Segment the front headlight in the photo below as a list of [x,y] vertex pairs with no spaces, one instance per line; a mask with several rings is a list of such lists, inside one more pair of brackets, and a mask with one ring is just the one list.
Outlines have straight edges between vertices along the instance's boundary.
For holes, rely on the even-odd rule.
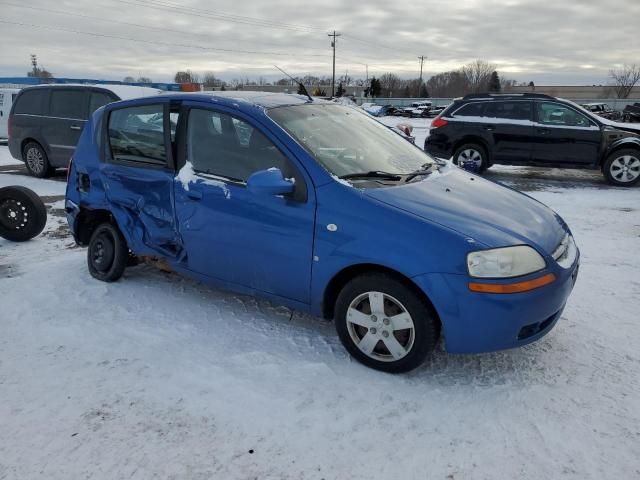
[[470,276],[481,278],[508,278],[520,276],[536,272],[545,268],[546,264],[544,259],[536,250],[531,247],[523,245],[471,252],[467,256],[467,265]]

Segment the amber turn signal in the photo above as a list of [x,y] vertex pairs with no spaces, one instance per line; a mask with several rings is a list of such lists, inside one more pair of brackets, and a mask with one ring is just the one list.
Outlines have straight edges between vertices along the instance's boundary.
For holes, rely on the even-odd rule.
[[515,283],[503,284],[493,284],[470,282],[469,285],[469,289],[474,292],[504,294],[526,292],[549,284],[555,281],[556,277],[553,273],[549,273],[535,279]]

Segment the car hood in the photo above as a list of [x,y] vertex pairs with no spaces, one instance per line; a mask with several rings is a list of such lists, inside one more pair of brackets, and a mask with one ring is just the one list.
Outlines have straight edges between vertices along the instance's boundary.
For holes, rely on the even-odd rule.
[[640,124],[627,123],[617,122],[609,119],[603,118],[598,119],[605,125],[613,128],[617,130],[622,131],[638,134],[640,134]]
[[453,166],[447,166],[423,180],[396,187],[363,190],[366,196],[456,231],[490,248],[520,244],[529,244],[550,254],[556,249],[566,231],[563,220],[552,210],[543,204],[519,192],[478,177]]

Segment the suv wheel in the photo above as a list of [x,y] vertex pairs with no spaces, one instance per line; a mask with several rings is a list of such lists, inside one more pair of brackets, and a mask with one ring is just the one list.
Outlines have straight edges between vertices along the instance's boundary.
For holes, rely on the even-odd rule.
[[33,142],[28,142],[24,148],[23,153],[23,158],[25,162],[25,165],[30,175],[40,178],[45,178],[50,176],[53,170],[51,167],[44,149],[37,143]]
[[427,302],[407,286],[391,277],[383,274],[368,274],[354,278],[343,288],[338,297],[335,309],[335,323],[337,332],[343,344],[353,357],[365,365],[375,369],[391,373],[407,372],[421,365],[427,356],[435,347],[439,338],[439,321],[435,319]]
[[456,150],[453,156],[453,163],[467,170],[472,171],[480,174],[488,168],[486,151],[483,147],[477,144],[464,144]]
[[603,166],[603,173],[608,183],[618,186],[632,186],[640,180],[640,150],[632,149],[623,149],[615,152],[608,156]]
[[110,223],[101,223],[93,232],[88,247],[88,254],[87,258],[90,274],[96,279],[107,282],[114,282],[121,278],[128,263],[129,259],[129,251],[126,242],[118,228]]

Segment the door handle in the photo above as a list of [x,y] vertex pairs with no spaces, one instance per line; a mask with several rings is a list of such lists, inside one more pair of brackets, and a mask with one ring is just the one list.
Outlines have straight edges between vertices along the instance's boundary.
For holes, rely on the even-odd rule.
[[191,189],[187,191],[186,190],[186,195],[190,198],[194,200],[200,200],[204,197],[203,196],[202,192],[195,190],[191,190]]
[[81,130],[81,127],[77,125],[71,125],[70,128],[72,130]]
[[543,135],[546,135],[550,133],[550,130],[545,128],[539,128],[537,132]]
[[484,129],[488,131],[493,131],[495,130],[495,126],[493,125],[484,125]]

